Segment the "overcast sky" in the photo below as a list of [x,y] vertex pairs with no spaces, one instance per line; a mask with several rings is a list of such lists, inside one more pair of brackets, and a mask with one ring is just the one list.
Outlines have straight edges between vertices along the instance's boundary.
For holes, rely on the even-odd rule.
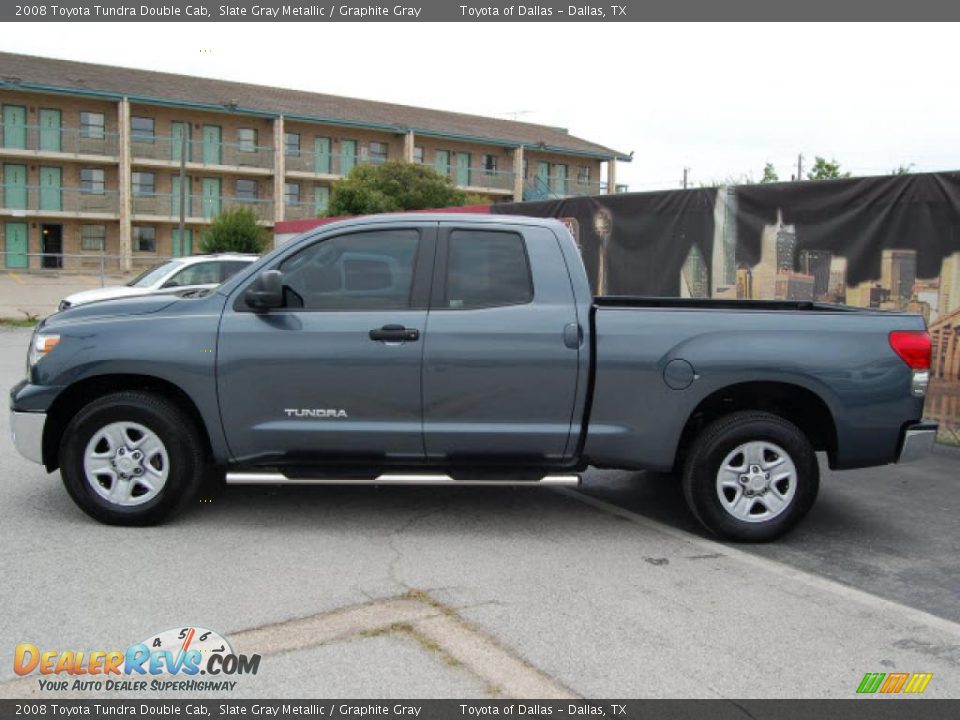
[[565,127],[572,133],[635,155],[632,163],[619,165],[618,180],[637,190],[677,187],[687,166],[694,184],[749,174],[758,179],[765,162],[773,162],[782,180],[789,180],[801,152],[809,165],[816,154],[834,158],[857,175],[884,174],[902,163],[921,170],[960,169],[960,98],[956,51],[958,31],[955,25],[659,24],[500,23],[301,23],[152,24],[88,23],[7,26],[0,48],[9,51],[230,79],[502,117]]

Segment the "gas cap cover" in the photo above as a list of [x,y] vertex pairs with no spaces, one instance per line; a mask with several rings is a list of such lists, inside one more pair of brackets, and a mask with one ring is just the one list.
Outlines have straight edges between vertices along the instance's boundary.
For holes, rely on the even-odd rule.
[[671,388],[677,390],[685,389],[691,385],[696,376],[693,366],[686,360],[675,358],[666,365],[663,372],[664,382]]

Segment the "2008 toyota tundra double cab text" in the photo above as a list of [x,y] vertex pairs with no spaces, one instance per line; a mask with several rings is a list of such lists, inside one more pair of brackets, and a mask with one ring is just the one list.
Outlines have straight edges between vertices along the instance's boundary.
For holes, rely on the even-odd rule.
[[330,224],[272,252],[202,298],[156,296],[98,302],[56,313],[38,325],[29,347],[28,376],[11,390],[12,429],[18,451],[52,471],[59,468],[68,493],[87,514],[106,523],[135,525],[158,522],[193,498],[204,478],[226,474],[227,483],[576,484],[586,466],[678,472],[692,512],[708,529],[725,538],[755,542],[779,537],[808,512],[819,490],[817,451],[825,451],[832,469],[855,468],[911,460],[930,451],[937,427],[921,421],[930,360],[930,340],[918,316],[810,303],[593,297],[574,239],[558,221],[518,217],[426,214],[370,217]]

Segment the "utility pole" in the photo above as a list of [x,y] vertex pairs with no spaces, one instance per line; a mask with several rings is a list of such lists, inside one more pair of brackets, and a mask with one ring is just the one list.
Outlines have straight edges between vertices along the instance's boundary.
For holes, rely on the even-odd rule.
[[691,168],[685,167],[683,169],[683,178],[682,185],[683,189],[688,189],[688,175]]
[[803,178],[802,174],[803,164],[803,160],[804,158],[802,154],[798,154],[797,169],[797,181],[801,181]]

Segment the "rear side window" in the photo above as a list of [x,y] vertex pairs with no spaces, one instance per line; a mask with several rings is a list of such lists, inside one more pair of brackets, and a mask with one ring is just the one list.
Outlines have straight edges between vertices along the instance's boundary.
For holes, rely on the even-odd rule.
[[419,241],[419,231],[411,229],[395,229],[363,232],[339,236],[314,244],[284,261],[279,268],[283,274],[283,282],[290,296],[288,305],[307,309],[328,310],[400,309],[410,307],[415,262]]
[[522,237],[517,233],[481,230],[454,230],[449,236],[446,293],[446,307],[453,309],[464,309],[501,306],[527,303],[533,300],[533,289],[529,265]]

